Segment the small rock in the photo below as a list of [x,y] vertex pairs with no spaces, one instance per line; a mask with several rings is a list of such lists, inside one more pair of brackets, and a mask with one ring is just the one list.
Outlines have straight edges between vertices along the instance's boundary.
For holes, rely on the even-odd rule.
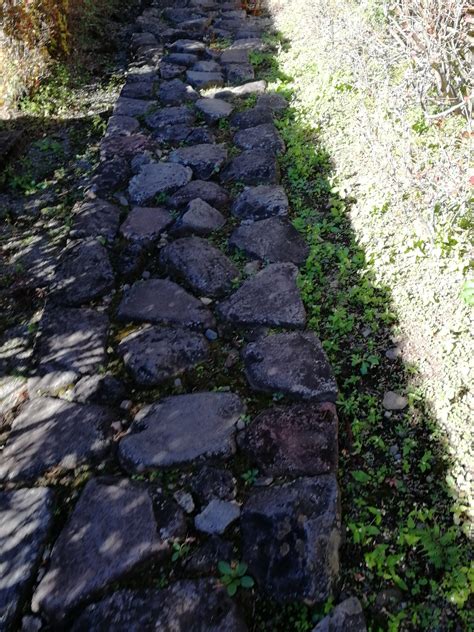
[[391,411],[399,411],[405,409],[408,405],[408,399],[405,397],[395,392],[391,391],[386,391],[384,395],[382,404],[385,409]]
[[175,224],[172,229],[172,233],[176,235],[183,235],[194,234],[202,236],[208,235],[217,230],[221,229],[224,225],[226,221],[224,216],[216,209],[203,200],[197,198],[189,203],[187,210]]
[[239,131],[234,137],[234,142],[236,146],[243,150],[264,149],[274,154],[284,153],[286,149],[284,142],[276,128],[273,124],[263,124],[258,126]]
[[192,178],[192,170],[187,167],[170,163],[162,162],[164,163],[154,163],[146,165],[141,169],[140,173],[132,178],[130,182],[128,191],[132,201],[138,204],[143,204],[149,201],[155,196],[162,193],[167,194],[173,193],[181,187],[185,186]]
[[312,632],[367,632],[363,611],[360,602],[354,597],[347,599],[335,607],[331,613],[327,616],[314,628]]
[[258,97],[256,106],[259,108],[263,108],[268,109],[275,113],[281,112],[285,111],[288,107],[288,103],[286,99],[281,94],[268,92],[270,93],[263,94]]
[[240,155],[233,159],[229,165],[221,172],[221,179],[223,183],[239,182],[249,185],[274,184],[278,183],[280,179],[280,175],[278,166],[274,156],[264,149],[252,149],[254,150],[243,151]]
[[169,162],[176,163],[192,168],[195,178],[202,180],[206,180],[220,171],[221,168],[227,158],[227,150],[224,144],[217,145],[213,144],[200,144],[192,146],[180,148],[172,152],[169,157]]
[[172,208],[181,208],[187,205],[194,199],[199,198],[203,200],[212,206],[221,210],[227,208],[229,202],[229,198],[227,192],[217,184],[213,182],[198,180],[194,180],[175,193],[168,201],[168,205]]
[[245,189],[236,200],[232,207],[232,214],[239,219],[243,219],[262,220],[269,217],[276,216],[284,216],[288,214],[289,202],[283,187],[263,185]]
[[173,496],[178,504],[187,514],[191,514],[195,509],[195,505],[192,497],[190,493],[182,491],[176,491]]
[[213,341],[214,341],[218,339],[218,335],[216,331],[209,329],[208,329],[205,331],[205,335],[208,340]]
[[113,112],[115,116],[122,116],[133,117],[144,116],[148,111],[156,106],[156,102],[145,99],[128,98],[121,96],[116,102]]
[[125,395],[125,388],[122,382],[110,374],[100,375],[87,376],[80,379],[72,390],[71,399],[81,403],[92,403],[101,405],[112,406],[117,405]]
[[233,106],[225,101],[220,99],[203,98],[198,100],[197,100],[195,105],[197,110],[202,114],[206,122],[211,123],[215,123],[230,116],[234,108]]
[[401,357],[402,355],[402,350],[398,347],[394,347],[389,349],[385,352],[386,357],[390,360],[395,360]]
[[163,129],[171,126],[184,125],[191,126],[195,121],[195,115],[190,108],[183,106],[178,106],[159,109],[147,115],[145,121],[148,126],[153,129]]
[[199,72],[190,70],[186,72],[186,78],[189,84],[196,88],[201,89],[201,90],[213,87],[220,87],[224,85],[224,80],[223,75],[219,72]]
[[237,503],[214,499],[209,503],[201,513],[196,516],[195,521],[196,528],[200,531],[211,534],[222,534],[230,524],[239,518],[240,514],[240,508]]
[[175,79],[167,81],[162,81],[158,94],[161,102],[165,105],[181,105],[185,102],[191,102],[195,101],[199,98],[199,94],[190,86],[179,79]]
[[235,113],[230,120],[231,126],[241,130],[258,126],[258,125],[269,124],[273,123],[273,117],[272,113],[269,109],[258,107],[256,107]]
[[173,218],[171,214],[163,208],[157,207],[148,208],[146,207],[133,207],[120,229],[122,236],[131,241],[147,244],[156,241],[166,228],[173,222]]
[[120,405],[120,409],[126,411],[126,412],[130,411],[133,405],[133,402],[130,400],[123,400]]
[[230,64],[226,65],[226,74],[227,82],[231,85],[239,85],[251,81],[255,79],[255,72],[252,64],[248,63],[241,64]]

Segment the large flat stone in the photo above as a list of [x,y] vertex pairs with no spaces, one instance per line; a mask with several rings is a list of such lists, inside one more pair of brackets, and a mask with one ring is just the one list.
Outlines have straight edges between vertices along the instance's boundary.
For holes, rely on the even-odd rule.
[[38,354],[40,359],[39,368],[40,373],[44,374],[53,371],[74,371],[75,373],[86,374],[95,372],[104,362],[106,357],[105,348],[108,332],[109,322],[106,315],[92,310],[83,308],[79,309],[46,308],[39,325]]
[[249,564],[249,574],[255,578],[260,588],[277,601],[306,601],[310,603],[321,603],[330,598],[339,567],[340,520],[339,494],[335,475],[324,475],[313,478],[302,478],[290,483],[254,492],[243,507],[241,522],[243,545],[243,559]]
[[239,438],[239,446],[266,476],[312,476],[329,473],[336,473],[338,464],[338,423],[335,406],[330,403],[317,404],[307,403],[297,403],[283,407],[274,407],[266,410],[259,414],[244,433]]
[[107,160],[119,156],[131,160],[137,154],[147,151],[151,152],[156,149],[156,143],[147,136],[141,133],[125,136],[108,136],[103,139],[100,146],[100,155],[102,160]]
[[146,490],[126,480],[109,482],[93,479],[86,485],[72,514],[54,546],[49,567],[33,596],[32,607],[34,611],[39,609],[55,624],[61,623],[69,612],[142,564],[151,563],[166,549],[166,544],[158,539],[151,498]]
[[217,230],[220,230],[226,222],[225,217],[216,209],[203,200],[197,198],[190,202],[186,211],[176,222],[172,229],[172,235],[183,236],[193,234],[201,236],[206,236]]
[[73,220],[71,229],[69,235],[72,238],[97,237],[102,237],[111,242],[115,238],[120,222],[120,208],[103,200],[98,199],[83,202],[75,206],[73,210]]
[[195,107],[202,115],[206,122],[211,123],[215,123],[222,119],[227,118],[232,113],[234,106],[221,99],[202,98],[196,101]]
[[312,632],[366,632],[366,628],[365,619],[361,605],[357,598],[352,597],[345,600],[334,608],[332,612],[328,615],[314,628]]
[[180,148],[172,152],[169,156],[169,161],[173,163],[177,163],[191,168],[196,179],[206,180],[219,172],[227,157],[227,150],[224,144],[199,144],[193,146]]
[[74,404],[63,400],[45,397],[32,400],[26,404],[13,422],[12,428],[2,453],[2,462],[0,466],[0,479],[10,481],[29,481],[43,475],[51,468],[59,468],[63,470],[71,470],[83,464],[95,461],[101,458],[107,450],[110,442],[107,436],[108,428],[114,419],[113,415],[108,409],[93,405]]
[[296,282],[298,270],[292,263],[279,263],[270,265],[244,282],[240,288],[218,306],[218,314],[221,319],[233,325],[250,326],[304,327],[306,320],[306,314]]
[[254,107],[240,112],[236,112],[230,119],[231,126],[240,130],[251,128],[264,124],[273,124],[273,115],[270,109],[259,107]]
[[163,194],[171,194],[188,183],[192,178],[192,170],[179,164],[174,164],[167,162],[161,163],[152,163],[143,166],[138,174],[131,179],[128,190],[131,200],[138,204],[144,204],[153,199],[156,195]]
[[159,467],[168,467],[206,457],[214,457],[227,458],[235,452],[235,424],[246,409],[237,396],[229,393],[205,392],[170,397],[142,409],[135,419],[132,428],[132,433],[122,439],[119,446],[119,457],[123,466],[130,472],[140,472]]
[[244,151],[231,162],[221,173],[221,180],[225,183],[239,182],[248,185],[277,184],[280,179],[279,169],[274,155],[263,149],[254,149],[252,150]]
[[283,140],[276,127],[272,124],[262,124],[255,127],[244,129],[236,133],[233,140],[236,146],[244,150],[259,149],[264,149],[274,154],[284,153],[286,148]]
[[17,630],[23,601],[27,596],[29,587],[34,580],[34,576],[40,561],[52,521],[53,492],[46,488],[34,488],[0,492],[0,630]]
[[193,112],[189,107],[182,106],[163,108],[155,111],[146,116],[145,121],[148,126],[153,129],[161,129],[173,126],[186,124],[187,125],[192,125],[195,120],[195,116]]
[[208,358],[209,350],[207,341],[202,335],[184,330],[147,326],[142,329],[129,335],[119,343],[119,351],[123,357],[124,364],[137,384],[141,386],[155,386],[190,369]]
[[162,82],[158,93],[160,100],[164,105],[171,105],[173,106],[182,105],[183,103],[196,101],[199,97],[199,94],[190,86],[179,79],[175,79]]
[[202,302],[187,292],[178,285],[168,280],[158,279],[151,279],[137,282],[126,292],[119,306],[117,316],[120,320],[152,323],[202,329],[213,328],[214,324],[214,319],[210,311],[204,306]]
[[198,55],[189,53],[171,53],[163,57],[163,62],[181,66],[188,67],[193,66],[199,59]]
[[227,64],[241,64],[249,62],[249,50],[244,48],[230,48],[223,51],[220,57],[220,63],[224,65]]
[[184,281],[192,290],[205,296],[221,296],[231,289],[233,280],[239,277],[239,272],[235,265],[218,249],[203,238],[193,236],[178,239],[161,250],[160,262],[169,273]]
[[145,590],[141,591],[121,590],[97,603],[87,607],[73,626],[72,632],[103,632],[107,630],[115,632],[144,632],[153,630],[167,632],[247,632],[247,628],[238,612],[235,602],[227,596],[226,589],[212,580],[203,579],[195,581],[185,580],[179,581],[162,590]]
[[327,401],[335,401],[337,397],[337,386],[330,366],[321,344],[317,337],[311,332],[290,332],[271,335],[249,344],[245,348],[243,354],[246,376],[252,388],[259,391],[280,392],[295,398],[306,400]]
[[280,186],[273,186],[264,185],[246,188],[237,198],[232,207],[232,214],[238,218],[243,220],[248,219],[255,220],[259,220],[274,216],[286,216],[288,213],[289,203],[284,188]]
[[145,115],[149,111],[156,106],[156,102],[148,100],[123,97],[120,97],[116,102],[113,112],[115,116],[123,116],[136,117]]
[[226,209],[229,203],[229,197],[225,189],[213,182],[198,180],[194,180],[176,192],[168,201],[168,205],[172,208],[181,208],[187,205],[194,199],[199,198],[210,204],[210,205],[219,209]]
[[56,301],[62,304],[70,306],[78,306],[99,298],[103,296],[113,287],[114,275],[106,248],[95,239],[74,241],[62,252],[52,288],[52,292]]
[[134,207],[120,227],[120,232],[122,236],[131,241],[147,244],[156,241],[160,235],[173,221],[173,217],[166,209],[158,207]]

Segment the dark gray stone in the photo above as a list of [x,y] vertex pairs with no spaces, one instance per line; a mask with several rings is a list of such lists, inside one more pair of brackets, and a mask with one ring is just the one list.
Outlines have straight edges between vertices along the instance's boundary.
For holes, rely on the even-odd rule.
[[237,611],[236,603],[227,596],[225,589],[214,581],[201,579],[197,581],[184,580],[177,582],[162,590],[150,590],[138,591],[124,590],[114,593],[100,602],[87,607],[72,628],[72,632],[104,632],[109,630],[115,632],[150,632],[154,631],[173,632],[247,632],[247,628]]
[[275,157],[266,150],[260,149],[252,149],[254,150],[244,151],[231,162],[221,173],[221,179],[224,183],[239,182],[249,185],[272,184],[277,184],[280,179],[279,169]]
[[131,39],[131,47],[135,49],[139,48],[143,46],[153,46],[158,44],[157,39],[153,34],[144,32],[145,33],[133,33]]
[[124,157],[129,160],[138,154],[147,151],[154,151],[156,148],[156,144],[153,140],[141,133],[138,133],[126,136],[113,135],[115,136],[106,136],[102,141],[100,147],[100,155],[102,160],[112,159],[116,156]]
[[222,560],[230,560],[235,557],[232,544],[224,540],[217,536],[211,536],[204,544],[196,549],[184,562],[184,567],[187,572],[193,574],[217,574],[217,569],[218,563]]
[[243,559],[249,564],[249,574],[255,578],[260,588],[277,601],[305,601],[311,603],[321,603],[330,598],[339,567],[340,517],[339,494],[335,475],[324,475],[313,478],[302,478],[290,483],[254,492],[243,507],[241,521],[243,544]]
[[221,229],[224,225],[226,221],[225,217],[217,210],[201,199],[197,198],[189,203],[187,210],[175,224],[172,230],[173,235],[185,235],[194,234],[202,236],[208,235],[217,230]]
[[240,517],[240,506],[235,502],[230,502],[217,499],[213,499],[203,510],[202,512],[195,517],[195,525],[196,529],[202,532],[210,534],[223,534],[228,527]]
[[131,172],[128,160],[121,156],[117,156],[111,160],[107,160],[100,163],[91,180],[90,190],[94,192],[99,196],[107,196],[127,182]]
[[208,343],[203,335],[183,330],[147,326],[142,329],[129,335],[119,343],[119,351],[122,356],[126,367],[137,384],[141,386],[155,386],[171,378],[179,375],[198,364],[208,359],[209,352]]
[[103,200],[97,198],[91,201],[87,201],[77,204],[73,209],[73,220],[71,230],[69,234],[71,238],[95,237],[100,236],[112,242],[115,237],[120,223],[120,208]]
[[160,65],[160,76],[165,80],[171,80],[179,77],[185,73],[186,67],[184,66],[173,64],[165,63],[161,62]]
[[48,533],[52,523],[53,492],[46,488],[34,488],[0,492],[0,567],[1,571],[0,582],[0,629],[5,631],[17,629],[23,603],[40,562]]
[[203,127],[197,127],[192,130],[185,140],[186,143],[191,145],[208,144],[215,144],[215,137],[213,133],[207,128],[202,126]]
[[199,97],[198,93],[190,86],[179,79],[173,79],[173,80],[162,82],[158,92],[161,102],[165,105],[180,105],[186,102],[196,101]]
[[160,262],[169,273],[183,280],[196,292],[202,295],[212,297],[219,296],[230,290],[234,279],[239,278],[239,272],[235,265],[219,250],[207,241],[199,237],[192,236],[178,239],[161,250]]
[[131,279],[137,274],[144,263],[145,257],[147,250],[147,244],[140,241],[133,241],[125,243],[120,249],[115,264],[118,275],[125,279]]
[[103,375],[86,376],[80,379],[74,387],[71,394],[71,399],[80,403],[95,404],[106,406],[117,406],[126,398],[127,392],[123,383],[112,375],[107,374]]
[[203,116],[207,123],[215,123],[222,119],[227,118],[232,112],[235,107],[221,99],[203,98],[196,101],[196,108]]
[[222,52],[220,59],[221,64],[225,65],[230,64],[245,64],[249,63],[249,50],[244,48],[228,48]]
[[242,220],[250,219],[257,220],[275,216],[284,216],[288,214],[289,204],[284,188],[280,186],[271,186],[263,185],[254,187],[248,188],[239,195],[232,207],[232,214]]
[[226,77],[228,82],[232,85],[239,85],[243,83],[251,81],[255,79],[255,73],[252,65],[248,63],[249,64],[230,64],[226,66]]
[[55,300],[62,304],[72,306],[78,306],[103,296],[113,287],[114,275],[109,259],[107,251],[101,243],[94,239],[89,239],[71,243],[63,252],[60,259],[52,290]]
[[151,64],[146,64],[139,66],[131,67],[127,75],[127,81],[135,81],[139,82],[144,81],[154,81],[158,79],[158,77],[155,66]]
[[243,39],[235,39],[233,43],[229,46],[229,50],[242,49],[250,51],[263,51],[266,47],[266,45],[261,38],[245,38]]
[[221,319],[233,325],[247,326],[304,327],[306,320],[306,314],[296,282],[298,271],[297,267],[290,263],[277,263],[268,266],[254,276],[246,280],[239,289],[223,302],[219,304],[217,312]]
[[222,69],[219,63],[215,61],[211,60],[206,60],[204,61],[199,61],[192,66],[191,71],[195,72],[214,73],[221,73]]
[[230,470],[219,469],[211,466],[205,465],[197,471],[193,473],[190,482],[191,490],[201,506],[207,505],[212,499],[233,500],[236,496],[236,481]]
[[138,281],[127,291],[118,308],[117,317],[122,320],[128,321],[149,322],[155,324],[175,325],[185,327],[203,329],[214,326],[214,319],[209,309],[204,306],[202,302],[185,291],[178,285],[168,280],[158,279],[151,279],[144,281]]
[[259,414],[244,433],[239,438],[239,446],[250,458],[263,474],[271,476],[311,476],[337,472],[338,460],[338,423],[335,406],[331,403],[316,404],[308,403],[298,403],[283,407],[274,407],[266,410]]
[[142,409],[135,418],[132,428],[132,433],[124,437],[119,443],[119,457],[123,466],[130,472],[140,472],[160,467],[166,467],[193,461],[200,458],[218,456],[222,458],[229,458],[235,452],[235,424],[246,409],[236,395],[229,393],[203,392],[170,397]]
[[135,99],[149,99],[153,98],[154,94],[154,83],[149,81],[129,81],[131,82],[126,82],[121,91],[120,96],[123,97]]
[[327,616],[314,628],[312,632],[367,632],[363,611],[358,598],[352,597],[347,599],[335,607],[333,611]]
[[279,113],[285,111],[288,107],[288,103],[284,96],[280,94],[276,93],[269,92],[258,97],[256,106],[260,108],[265,108],[270,110],[275,113]]
[[180,164],[186,167],[190,167],[196,179],[206,180],[218,173],[225,162],[227,158],[227,150],[224,144],[200,144],[192,146],[180,148],[172,152],[168,158],[170,162]]
[[171,214],[163,208],[157,207],[134,207],[123,224],[121,225],[120,230],[122,236],[131,241],[150,243],[156,240],[159,236],[173,221]]
[[140,173],[132,178],[129,185],[128,191],[132,201],[139,204],[143,204],[149,202],[155,196],[162,193],[169,194],[186,185],[192,178],[192,169],[180,165],[164,162],[162,163],[154,163],[145,165],[140,171]]
[[233,232],[229,240],[229,245],[243,252],[250,257],[259,259],[270,263],[283,262],[291,262],[298,266],[303,265],[309,253],[309,246],[299,232],[285,219],[278,217],[273,217],[253,223],[242,225]]
[[254,107],[234,114],[231,118],[231,126],[240,130],[258,126],[264,124],[269,124],[273,123],[273,116],[270,109],[259,107]]
[[109,482],[93,479],[87,483],[71,516],[54,545],[48,570],[34,593],[32,607],[34,611],[41,610],[55,624],[60,624],[71,610],[98,594],[108,586],[146,562],[151,563],[163,555],[169,546],[157,537],[157,526],[154,516],[151,498],[146,490],[126,480]]
[[254,127],[245,129],[238,132],[234,137],[234,144],[241,149],[247,150],[254,149],[264,149],[276,154],[284,153],[286,149],[285,143],[276,128],[273,124],[264,124]]
[[170,126],[183,125],[191,126],[195,120],[195,116],[193,112],[190,108],[183,106],[174,106],[176,107],[162,108],[148,115],[145,119],[147,125],[153,129],[162,129]]
[[187,54],[200,55],[205,52],[205,46],[202,42],[198,41],[185,39],[181,39],[170,44],[169,50],[175,53],[183,53]]
[[106,356],[105,348],[108,332],[109,322],[106,315],[90,309],[81,308],[77,309],[52,308],[48,307],[45,311],[39,324],[38,341],[38,355],[40,359],[39,367],[40,375],[54,371],[73,371],[80,374],[94,373],[105,361]]
[[163,57],[163,62],[187,67],[193,66],[199,59],[198,55],[186,53],[172,53]]
[[186,72],[186,78],[188,83],[192,86],[199,89],[205,89],[213,87],[220,87],[224,85],[224,80],[223,75],[219,72],[199,72],[190,70]]
[[173,209],[181,208],[187,205],[194,199],[199,198],[210,204],[212,206],[222,210],[227,208],[229,204],[229,197],[225,189],[213,182],[198,180],[194,180],[173,194],[168,201],[168,205]]
[[194,128],[187,124],[178,124],[158,129],[151,134],[155,140],[161,143],[173,145],[180,145],[188,140]]
[[109,118],[106,132],[106,136],[120,135],[127,136],[134,133],[139,129],[140,125],[137,119],[129,116],[118,115],[114,115]]
[[29,481],[43,475],[51,468],[59,468],[63,470],[72,470],[80,465],[96,461],[104,455],[110,445],[106,435],[108,427],[113,420],[112,414],[105,408],[92,405],[76,404],[53,398],[38,398],[27,403],[15,419],[5,447],[2,453],[2,462],[0,466],[0,479],[7,481]]
[[330,366],[321,344],[317,337],[311,332],[290,332],[271,335],[252,343],[248,344],[243,353],[246,376],[252,388],[263,391],[280,392],[299,399],[322,401],[335,401],[337,397],[337,386]]
[[113,113],[117,116],[123,116],[136,117],[145,115],[149,110],[156,106],[156,102],[148,100],[123,97],[120,97],[116,102]]

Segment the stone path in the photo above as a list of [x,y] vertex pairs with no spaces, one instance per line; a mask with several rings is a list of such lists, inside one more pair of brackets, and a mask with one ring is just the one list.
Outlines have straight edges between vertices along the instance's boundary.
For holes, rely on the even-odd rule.
[[[9,428],[0,461],[0,630],[91,630],[242,631],[252,628],[252,602],[259,598],[320,604],[337,593],[341,523],[337,479],[338,453],[337,386],[320,341],[306,327],[306,313],[296,281],[309,250],[288,219],[289,203],[280,181],[277,156],[286,149],[273,120],[287,105],[281,95],[266,93],[265,82],[256,80],[248,52],[266,49],[262,36],[271,26],[266,18],[248,15],[232,0],[153,1],[136,20],[127,79],[103,138],[100,163],[82,203],[76,206],[69,241],[58,260],[36,337],[36,370],[26,383],[13,377],[2,383],[1,408]],[[218,561],[244,561],[256,586],[231,600],[219,580]],[[341,604],[316,630],[365,630],[361,608],[355,599]]]

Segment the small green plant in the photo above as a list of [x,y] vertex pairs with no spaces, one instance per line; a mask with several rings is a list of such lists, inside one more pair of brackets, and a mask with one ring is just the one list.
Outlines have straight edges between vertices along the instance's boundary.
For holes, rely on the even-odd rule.
[[259,469],[249,469],[241,475],[241,477],[246,485],[249,486],[254,485],[259,473]]
[[172,545],[172,556],[171,558],[172,562],[176,562],[181,559],[185,558],[189,553],[191,548],[189,543],[185,541],[181,543],[175,540]]
[[253,578],[246,574],[248,566],[243,562],[233,562],[229,563],[221,560],[218,564],[218,569],[221,575],[220,579],[224,586],[226,586],[229,596],[234,596],[240,588],[250,589],[254,586],[254,582]]

